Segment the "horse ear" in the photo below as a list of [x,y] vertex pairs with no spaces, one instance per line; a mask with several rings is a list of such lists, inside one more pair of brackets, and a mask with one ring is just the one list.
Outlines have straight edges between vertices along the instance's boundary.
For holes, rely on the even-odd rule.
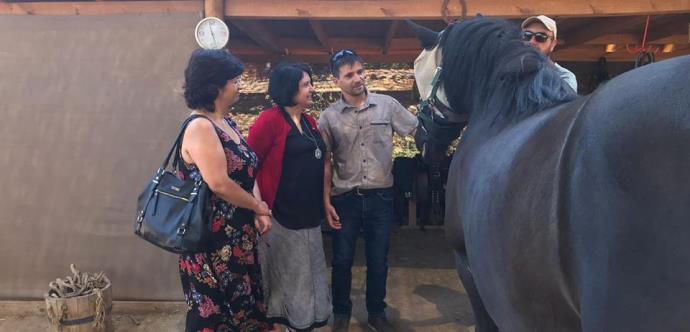
[[437,45],[439,38],[439,33],[431,30],[416,23],[410,20],[405,20],[409,27],[418,39],[420,42],[422,47],[427,50],[433,49]]

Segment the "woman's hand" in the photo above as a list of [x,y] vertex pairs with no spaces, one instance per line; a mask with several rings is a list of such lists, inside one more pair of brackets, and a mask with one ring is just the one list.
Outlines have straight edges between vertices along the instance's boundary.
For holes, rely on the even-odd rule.
[[268,217],[272,216],[272,212],[269,208],[266,202],[262,201],[260,201],[255,207],[253,210],[257,216],[268,216]]
[[272,225],[271,217],[266,215],[257,215],[259,214],[255,215],[255,221],[254,219],[255,226],[260,235],[264,235],[266,233],[271,229]]

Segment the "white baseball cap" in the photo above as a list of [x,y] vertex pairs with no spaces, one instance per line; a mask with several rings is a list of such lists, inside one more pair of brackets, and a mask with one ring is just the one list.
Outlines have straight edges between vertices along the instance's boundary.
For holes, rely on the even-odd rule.
[[526,19],[522,22],[521,26],[523,29],[530,24],[536,21],[542,23],[549,31],[553,32],[554,36],[553,35],[554,39],[557,39],[557,29],[556,22],[552,19],[544,15],[540,15],[536,16],[533,16]]

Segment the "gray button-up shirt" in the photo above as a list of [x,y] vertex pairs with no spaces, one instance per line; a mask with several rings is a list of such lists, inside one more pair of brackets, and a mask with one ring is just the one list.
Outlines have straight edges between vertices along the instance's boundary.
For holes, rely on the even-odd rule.
[[374,93],[368,93],[367,101],[361,109],[349,105],[341,98],[321,113],[319,120],[319,129],[327,138],[328,149],[333,153],[333,185],[331,194],[336,195],[344,193],[358,187],[363,189],[386,188],[393,186],[392,164],[393,138],[393,131],[402,136],[406,136],[413,132],[417,125],[417,118],[392,97]]

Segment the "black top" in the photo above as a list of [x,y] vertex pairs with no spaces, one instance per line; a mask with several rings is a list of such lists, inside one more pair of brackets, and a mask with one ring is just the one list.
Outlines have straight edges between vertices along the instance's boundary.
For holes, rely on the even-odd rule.
[[[324,159],[326,148],[325,143],[317,132],[311,128],[304,115],[301,115],[301,127],[304,133],[300,133],[295,124],[286,112],[282,110],[285,119],[290,124],[291,128],[286,140],[279,186],[272,212],[276,220],[284,227],[292,230],[318,227],[324,217],[323,193]],[[315,157],[317,144],[320,151],[320,159]]]

